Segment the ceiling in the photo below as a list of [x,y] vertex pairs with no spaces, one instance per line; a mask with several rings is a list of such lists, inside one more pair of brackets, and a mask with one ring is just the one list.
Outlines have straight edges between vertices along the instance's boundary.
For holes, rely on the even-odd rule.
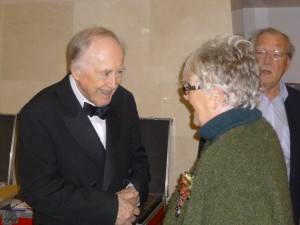
[[300,0],[240,0],[242,5],[242,8],[253,8],[278,7],[300,7]]

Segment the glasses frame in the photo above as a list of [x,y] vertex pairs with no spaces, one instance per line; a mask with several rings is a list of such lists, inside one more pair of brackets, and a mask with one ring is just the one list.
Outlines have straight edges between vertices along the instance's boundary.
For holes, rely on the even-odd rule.
[[[284,55],[285,57],[285,55],[289,56],[289,53],[280,52],[279,50],[272,50],[260,49],[256,49],[255,51],[256,57],[260,59],[265,57],[267,53],[268,54],[269,54],[272,60],[276,62],[277,61],[281,61]],[[275,59],[274,57],[275,55]]]
[[193,86],[187,83],[183,83],[185,84],[182,84],[182,90],[184,94],[184,95],[188,95],[190,92],[190,91],[194,90],[198,90],[200,89],[200,85],[196,86]]

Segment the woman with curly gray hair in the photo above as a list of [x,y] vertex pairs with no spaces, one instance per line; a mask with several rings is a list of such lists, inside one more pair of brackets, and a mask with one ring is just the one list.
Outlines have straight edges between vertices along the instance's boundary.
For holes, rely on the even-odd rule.
[[164,225],[174,225],[178,224],[191,225],[217,225],[221,224],[236,225],[293,225],[290,197],[284,160],[278,139],[270,124],[263,119],[260,111],[256,108],[259,103],[260,79],[259,80],[260,69],[255,57],[253,44],[241,37],[237,36],[222,36],[206,42],[188,57],[183,68],[183,87],[184,97],[194,109],[194,124],[200,127],[199,136],[206,139],[206,143],[196,164],[190,171],[183,174],[178,188],[171,200],[164,221]]

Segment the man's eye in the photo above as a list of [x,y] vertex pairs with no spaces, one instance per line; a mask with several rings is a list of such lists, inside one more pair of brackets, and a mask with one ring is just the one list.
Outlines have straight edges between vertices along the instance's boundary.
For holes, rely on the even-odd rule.
[[255,53],[258,55],[262,55],[265,54],[265,51],[259,50],[258,49]]
[[276,58],[281,58],[281,54],[279,53],[273,53],[273,57]]
[[122,76],[124,72],[124,70],[121,70],[117,72],[118,77],[119,76]]
[[100,75],[104,77],[108,77],[110,74],[110,72],[104,72],[100,74]]

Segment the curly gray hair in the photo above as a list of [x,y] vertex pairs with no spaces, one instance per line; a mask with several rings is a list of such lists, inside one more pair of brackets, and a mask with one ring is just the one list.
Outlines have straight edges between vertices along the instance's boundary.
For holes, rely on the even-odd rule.
[[218,36],[215,38],[206,42],[198,49],[190,54],[190,56],[186,59],[182,74],[184,83],[190,81],[191,77],[197,77],[201,89],[208,91],[213,87],[218,87],[222,89],[227,98],[223,105],[231,107],[250,107],[251,109],[257,106],[260,101],[260,92],[261,88],[260,83],[260,69],[256,59],[254,48],[252,43],[239,36],[232,35],[230,36]]

